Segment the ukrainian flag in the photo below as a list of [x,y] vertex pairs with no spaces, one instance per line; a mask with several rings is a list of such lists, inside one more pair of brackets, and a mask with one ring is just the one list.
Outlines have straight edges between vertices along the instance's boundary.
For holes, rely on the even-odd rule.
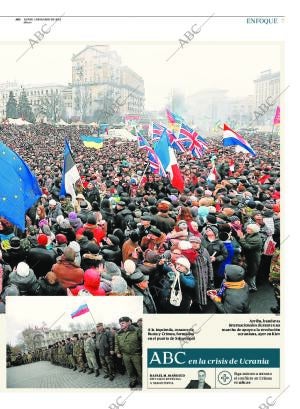
[[103,138],[99,137],[90,136],[86,135],[81,135],[80,137],[83,143],[86,147],[91,148],[99,149],[103,147]]

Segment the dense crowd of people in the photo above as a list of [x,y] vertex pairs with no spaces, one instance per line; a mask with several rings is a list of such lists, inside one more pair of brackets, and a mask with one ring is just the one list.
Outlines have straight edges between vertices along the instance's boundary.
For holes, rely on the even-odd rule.
[[40,361],[48,361],[52,364],[80,372],[90,374],[94,374],[95,377],[99,377],[102,371],[103,378],[113,381],[117,374],[123,375],[127,372],[129,379],[129,387],[132,388],[138,385],[142,386],[142,318],[133,324],[129,317],[120,317],[119,322],[120,328],[112,327],[104,327],[104,323],[97,323],[95,331],[79,333],[51,344],[47,347],[33,349],[27,352],[14,354],[11,352],[7,354],[7,367],[29,364]]
[[[280,312],[280,275],[279,262],[280,240],[280,149],[278,135],[268,138],[255,132],[246,137],[258,156],[252,157],[223,146],[220,138],[208,139],[208,148],[200,159],[194,158],[188,153],[177,154],[186,189],[180,193],[170,185],[169,179],[150,172],[146,154],[137,148],[137,143],[115,139],[105,140],[102,150],[86,149],[80,140],[80,134],[92,134],[94,130],[89,127],[57,127],[45,124],[37,124],[28,126],[0,125],[1,140],[17,152],[27,163],[35,174],[42,190],[42,196],[26,215],[26,232],[19,231],[1,214],[0,221],[0,312],[5,311],[5,300],[7,295],[49,295],[142,296],[144,313],[202,313],[213,303],[219,313],[250,313],[249,292],[259,291],[262,282],[269,281],[274,287],[276,305],[270,305],[272,312]],[[66,136],[69,140],[81,179],[76,186],[76,202],[72,203],[71,195],[60,196],[63,161],[63,141]],[[215,179],[211,178],[211,170],[215,165],[216,171]],[[233,159],[234,169],[229,168]]]

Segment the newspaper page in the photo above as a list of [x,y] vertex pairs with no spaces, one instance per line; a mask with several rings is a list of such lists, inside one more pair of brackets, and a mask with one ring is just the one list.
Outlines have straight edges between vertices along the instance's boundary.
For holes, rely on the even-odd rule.
[[[112,409],[139,404],[149,397],[154,404],[184,405],[193,398],[235,407],[234,396],[244,396],[242,406],[268,409],[290,394],[285,372],[284,316],[285,312],[284,282],[280,281],[280,264],[285,266],[289,232],[281,222],[281,197],[282,161],[286,140],[286,99],[290,91],[285,69],[287,16],[281,10],[263,14],[218,11],[217,7],[174,15],[169,11],[136,14],[93,11],[88,17],[60,5],[59,12],[21,12],[1,17],[0,142],[0,340],[0,389],[10,397],[18,393],[74,392],[81,403],[82,393],[109,393],[102,401],[103,406]],[[186,389],[206,389],[191,394]]]

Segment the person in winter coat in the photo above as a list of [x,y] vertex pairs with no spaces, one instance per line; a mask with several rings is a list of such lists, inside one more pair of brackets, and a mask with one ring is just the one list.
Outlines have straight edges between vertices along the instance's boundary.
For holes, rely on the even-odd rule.
[[215,287],[219,287],[222,281],[222,277],[219,274],[219,269],[222,262],[227,258],[228,254],[227,250],[224,244],[218,237],[218,229],[214,226],[211,225],[206,227],[205,233],[202,240],[203,245],[207,250],[210,256],[213,268],[214,274],[214,281]]
[[133,291],[135,295],[139,296],[143,296],[143,313],[156,313],[157,311],[156,306],[148,287],[148,283],[149,277],[144,275],[136,266],[133,260],[127,259],[124,264],[124,268],[123,277],[127,283],[127,284]]
[[114,215],[111,208],[111,203],[109,199],[104,198],[101,203],[100,211],[102,215],[102,218],[106,221],[107,225],[107,233],[111,235],[114,229]]
[[173,218],[169,216],[170,207],[170,203],[167,201],[162,200],[157,206],[158,212],[154,217],[154,220],[156,223],[157,228],[166,234],[170,233],[173,229],[176,223],[174,219]]
[[37,279],[33,271],[29,267],[29,265],[24,262],[20,262],[14,269],[9,276],[9,284],[15,284],[18,288],[20,295],[36,295],[37,289]]
[[249,289],[248,284],[244,281],[245,273],[244,269],[240,266],[227,264],[225,268],[225,278],[219,291],[215,290],[209,290],[208,295],[214,303],[216,307],[218,312],[223,313],[229,314],[238,313],[250,313],[249,300]]
[[84,272],[83,285],[76,286],[75,288],[71,289],[72,294],[74,295],[78,295],[78,294],[81,290],[85,290],[90,294],[94,296],[103,296],[105,295],[105,291],[101,288],[100,283],[101,282],[99,273],[96,269],[92,268],[90,268]]
[[84,190],[84,195],[86,199],[90,204],[91,206],[93,202],[101,203],[100,202],[100,197],[98,189],[95,186],[92,182],[89,182],[87,186],[85,192]]
[[51,226],[55,224],[59,215],[63,215],[61,208],[60,203],[56,202],[56,200],[52,199],[49,202],[49,208],[47,217],[49,221],[49,226]]
[[9,296],[20,296],[18,288],[15,284],[8,284],[10,285],[6,286],[0,294],[0,314],[3,313],[5,313],[6,309],[6,297]]
[[128,208],[126,206],[125,202],[121,201],[117,203],[116,208],[116,212],[114,220],[115,224],[115,228],[120,228],[124,232],[126,228],[129,221],[130,222],[134,220],[134,216],[132,211]]
[[84,224],[82,228],[78,229],[76,233],[76,237],[77,241],[80,237],[82,237],[84,231],[88,230],[92,232],[95,240],[97,242],[98,246],[105,236],[105,230],[96,225],[96,219],[94,215],[88,217],[87,221],[88,222]]
[[118,237],[114,235],[109,234],[103,241],[105,244],[102,246],[100,251],[106,261],[110,261],[113,262],[119,266],[121,265],[122,255],[122,253],[120,247],[119,248],[120,241]]
[[57,279],[56,274],[52,271],[51,271],[47,273],[45,277],[40,277],[38,281],[37,291],[37,295],[44,296],[63,296],[67,295],[67,293],[65,289],[60,285]]
[[190,311],[192,313],[198,313],[202,311],[206,308],[207,304],[207,290],[213,288],[214,288],[214,277],[212,264],[210,256],[206,248],[203,247],[202,242],[200,238],[195,236],[191,236],[189,240],[191,242],[193,250],[197,253],[195,260],[192,264],[192,272],[194,276],[196,281],[194,297],[192,305]]
[[128,317],[121,317],[119,321],[121,329],[118,332],[115,337],[115,352],[118,358],[122,357],[130,380],[129,387],[134,388],[139,382],[142,386],[142,331],[140,328],[138,329],[132,325],[132,320]]
[[3,251],[2,256],[3,254],[3,260],[11,266],[12,268],[16,267],[19,262],[24,261],[25,261],[26,257],[26,253],[24,249],[21,248],[21,242],[19,238],[15,236],[10,239],[9,244],[10,242],[10,247],[7,251]]
[[45,275],[48,271],[50,271],[53,265],[56,261],[56,255],[55,251],[45,249],[48,242],[48,237],[44,234],[39,234],[37,240],[38,246],[29,250],[26,261],[28,263],[29,267],[33,269],[35,275],[38,278]]
[[83,277],[84,273],[82,269],[75,264],[75,253],[73,249],[67,247],[65,250],[63,255],[57,259],[57,263],[53,265],[52,270],[56,275],[59,283],[64,289],[69,288],[74,288],[78,285],[83,284]]
[[73,228],[76,234],[77,230],[83,226],[83,224],[80,218],[77,217],[77,213],[73,212],[70,212],[68,215],[68,219],[72,228]]
[[256,224],[249,224],[246,228],[246,236],[242,232],[238,233],[239,237],[239,241],[244,253],[247,265],[246,278],[248,282],[250,291],[257,291],[256,282],[256,277],[259,267],[261,258],[262,244],[262,240],[260,234],[259,235],[260,227]]

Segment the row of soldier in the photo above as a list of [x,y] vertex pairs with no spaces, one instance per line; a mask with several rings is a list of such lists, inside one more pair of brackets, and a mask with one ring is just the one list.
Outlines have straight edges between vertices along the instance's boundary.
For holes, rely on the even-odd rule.
[[56,342],[48,347],[48,349],[38,349],[34,351],[23,355],[23,361],[19,364],[26,364],[43,360],[49,361],[54,365],[65,367],[76,371],[90,374],[94,373],[97,378],[100,374],[100,369],[103,369],[103,378],[113,381],[117,373],[124,375],[126,370],[130,379],[129,387],[134,387],[139,384],[142,385],[142,319],[139,319],[134,325],[129,317],[123,317],[119,319],[121,330],[115,327],[111,328],[105,328],[102,322],[96,325],[96,331],[86,332],[80,335],[75,333],[71,338],[67,338]]

